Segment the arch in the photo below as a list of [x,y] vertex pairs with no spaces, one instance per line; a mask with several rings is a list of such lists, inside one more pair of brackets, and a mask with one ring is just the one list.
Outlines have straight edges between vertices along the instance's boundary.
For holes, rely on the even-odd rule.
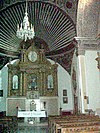
[[80,37],[90,37],[95,38],[97,36],[98,32],[98,25],[100,25],[100,23],[98,23],[99,19],[99,12],[100,14],[99,9],[100,11],[99,4],[100,6],[99,2],[100,2],[99,0],[79,0],[78,4],[77,17],[77,36]]

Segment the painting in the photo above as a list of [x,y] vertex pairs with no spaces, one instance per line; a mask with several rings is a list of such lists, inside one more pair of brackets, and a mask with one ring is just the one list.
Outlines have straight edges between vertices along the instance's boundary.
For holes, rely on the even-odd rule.
[[30,76],[29,74],[29,81],[28,88],[32,90],[36,90],[37,88],[37,76],[35,74],[31,74]]
[[3,97],[3,90],[0,90],[0,97]]
[[63,92],[63,96],[67,96],[67,90],[64,89]]
[[64,105],[66,103],[68,103],[68,97],[63,97],[63,101]]

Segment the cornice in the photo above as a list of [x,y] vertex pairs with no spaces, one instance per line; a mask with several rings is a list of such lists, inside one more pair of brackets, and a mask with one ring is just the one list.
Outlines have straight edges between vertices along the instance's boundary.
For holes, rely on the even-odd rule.
[[77,50],[79,51],[83,51],[81,52],[78,53],[82,54],[83,53],[84,54],[83,50],[84,51],[89,50],[96,50],[96,51],[100,50],[100,40],[94,38],[88,37],[75,37],[75,38],[77,41]]

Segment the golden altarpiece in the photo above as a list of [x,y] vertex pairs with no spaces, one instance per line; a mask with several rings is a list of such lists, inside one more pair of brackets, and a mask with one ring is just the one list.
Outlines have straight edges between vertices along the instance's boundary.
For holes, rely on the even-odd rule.
[[[22,49],[21,52],[21,59],[16,61],[15,63],[11,64],[8,65],[8,88],[7,107],[7,115],[16,115],[16,107],[18,107],[23,110],[36,110],[36,106],[39,106],[40,110],[46,110],[48,115],[50,115],[57,114],[58,110],[58,90],[57,71],[57,64],[55,63],[52,64],[45,56],[44,53],[44,49],[40,49],[38,48],[33,44],[26,50],[27,49]],[[39,100],[38,105],[36,105],[37,100]]]

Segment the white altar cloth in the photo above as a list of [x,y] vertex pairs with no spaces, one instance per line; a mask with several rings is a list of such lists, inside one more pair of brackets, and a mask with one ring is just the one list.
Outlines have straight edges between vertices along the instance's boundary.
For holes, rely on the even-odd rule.
[[18,111],[18,113],[17,117],[46,117],[46,115],[45,111]]

